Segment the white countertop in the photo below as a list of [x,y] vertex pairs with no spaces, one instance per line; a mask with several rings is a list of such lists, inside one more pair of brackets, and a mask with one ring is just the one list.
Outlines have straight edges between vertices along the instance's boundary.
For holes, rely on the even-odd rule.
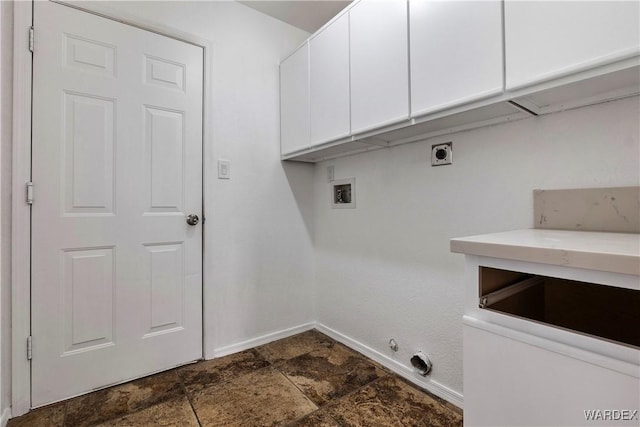
[[559,265],[625,274],[640,275],[640,234],[534,229],[525,229],[451,239],[450,245],[451,251],[457,253],[555,265]]

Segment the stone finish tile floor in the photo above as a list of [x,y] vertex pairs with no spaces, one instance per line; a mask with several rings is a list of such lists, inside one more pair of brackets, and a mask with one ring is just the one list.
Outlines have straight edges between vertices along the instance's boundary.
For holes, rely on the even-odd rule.
[[319,426],[333,427],[360,426],[462,426],[462,411],[439,398],[419,389],[367,358],[317,331],[312,330],[239,353],[213,360],[199,362],[41,408],[9,421],[8,427],[35,426],[111,426]]

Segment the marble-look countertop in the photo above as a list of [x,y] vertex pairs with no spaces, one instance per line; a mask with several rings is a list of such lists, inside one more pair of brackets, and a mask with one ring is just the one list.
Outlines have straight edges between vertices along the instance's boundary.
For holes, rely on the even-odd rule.
[[530,262],[564,266],[635,275],[640,275],[640,234],[536,229],[523,229],[489,234],[472,236],[452,239],[450,245],[451,251],[457,253]]

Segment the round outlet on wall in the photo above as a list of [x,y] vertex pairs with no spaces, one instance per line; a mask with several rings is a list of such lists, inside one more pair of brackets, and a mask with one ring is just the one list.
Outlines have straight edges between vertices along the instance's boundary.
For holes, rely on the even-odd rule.
[[452,163],[452,142],[445,143],[432,145],[431,162],[433,166],[447,165]]

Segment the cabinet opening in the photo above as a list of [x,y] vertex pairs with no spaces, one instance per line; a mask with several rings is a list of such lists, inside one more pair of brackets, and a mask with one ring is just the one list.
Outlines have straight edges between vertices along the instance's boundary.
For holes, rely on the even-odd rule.
[[480,267],[480,299],[479,304],[481,308],[533,321],[634,347],[640,348],[640,291],[604,285],[522,273],[485,267]]

